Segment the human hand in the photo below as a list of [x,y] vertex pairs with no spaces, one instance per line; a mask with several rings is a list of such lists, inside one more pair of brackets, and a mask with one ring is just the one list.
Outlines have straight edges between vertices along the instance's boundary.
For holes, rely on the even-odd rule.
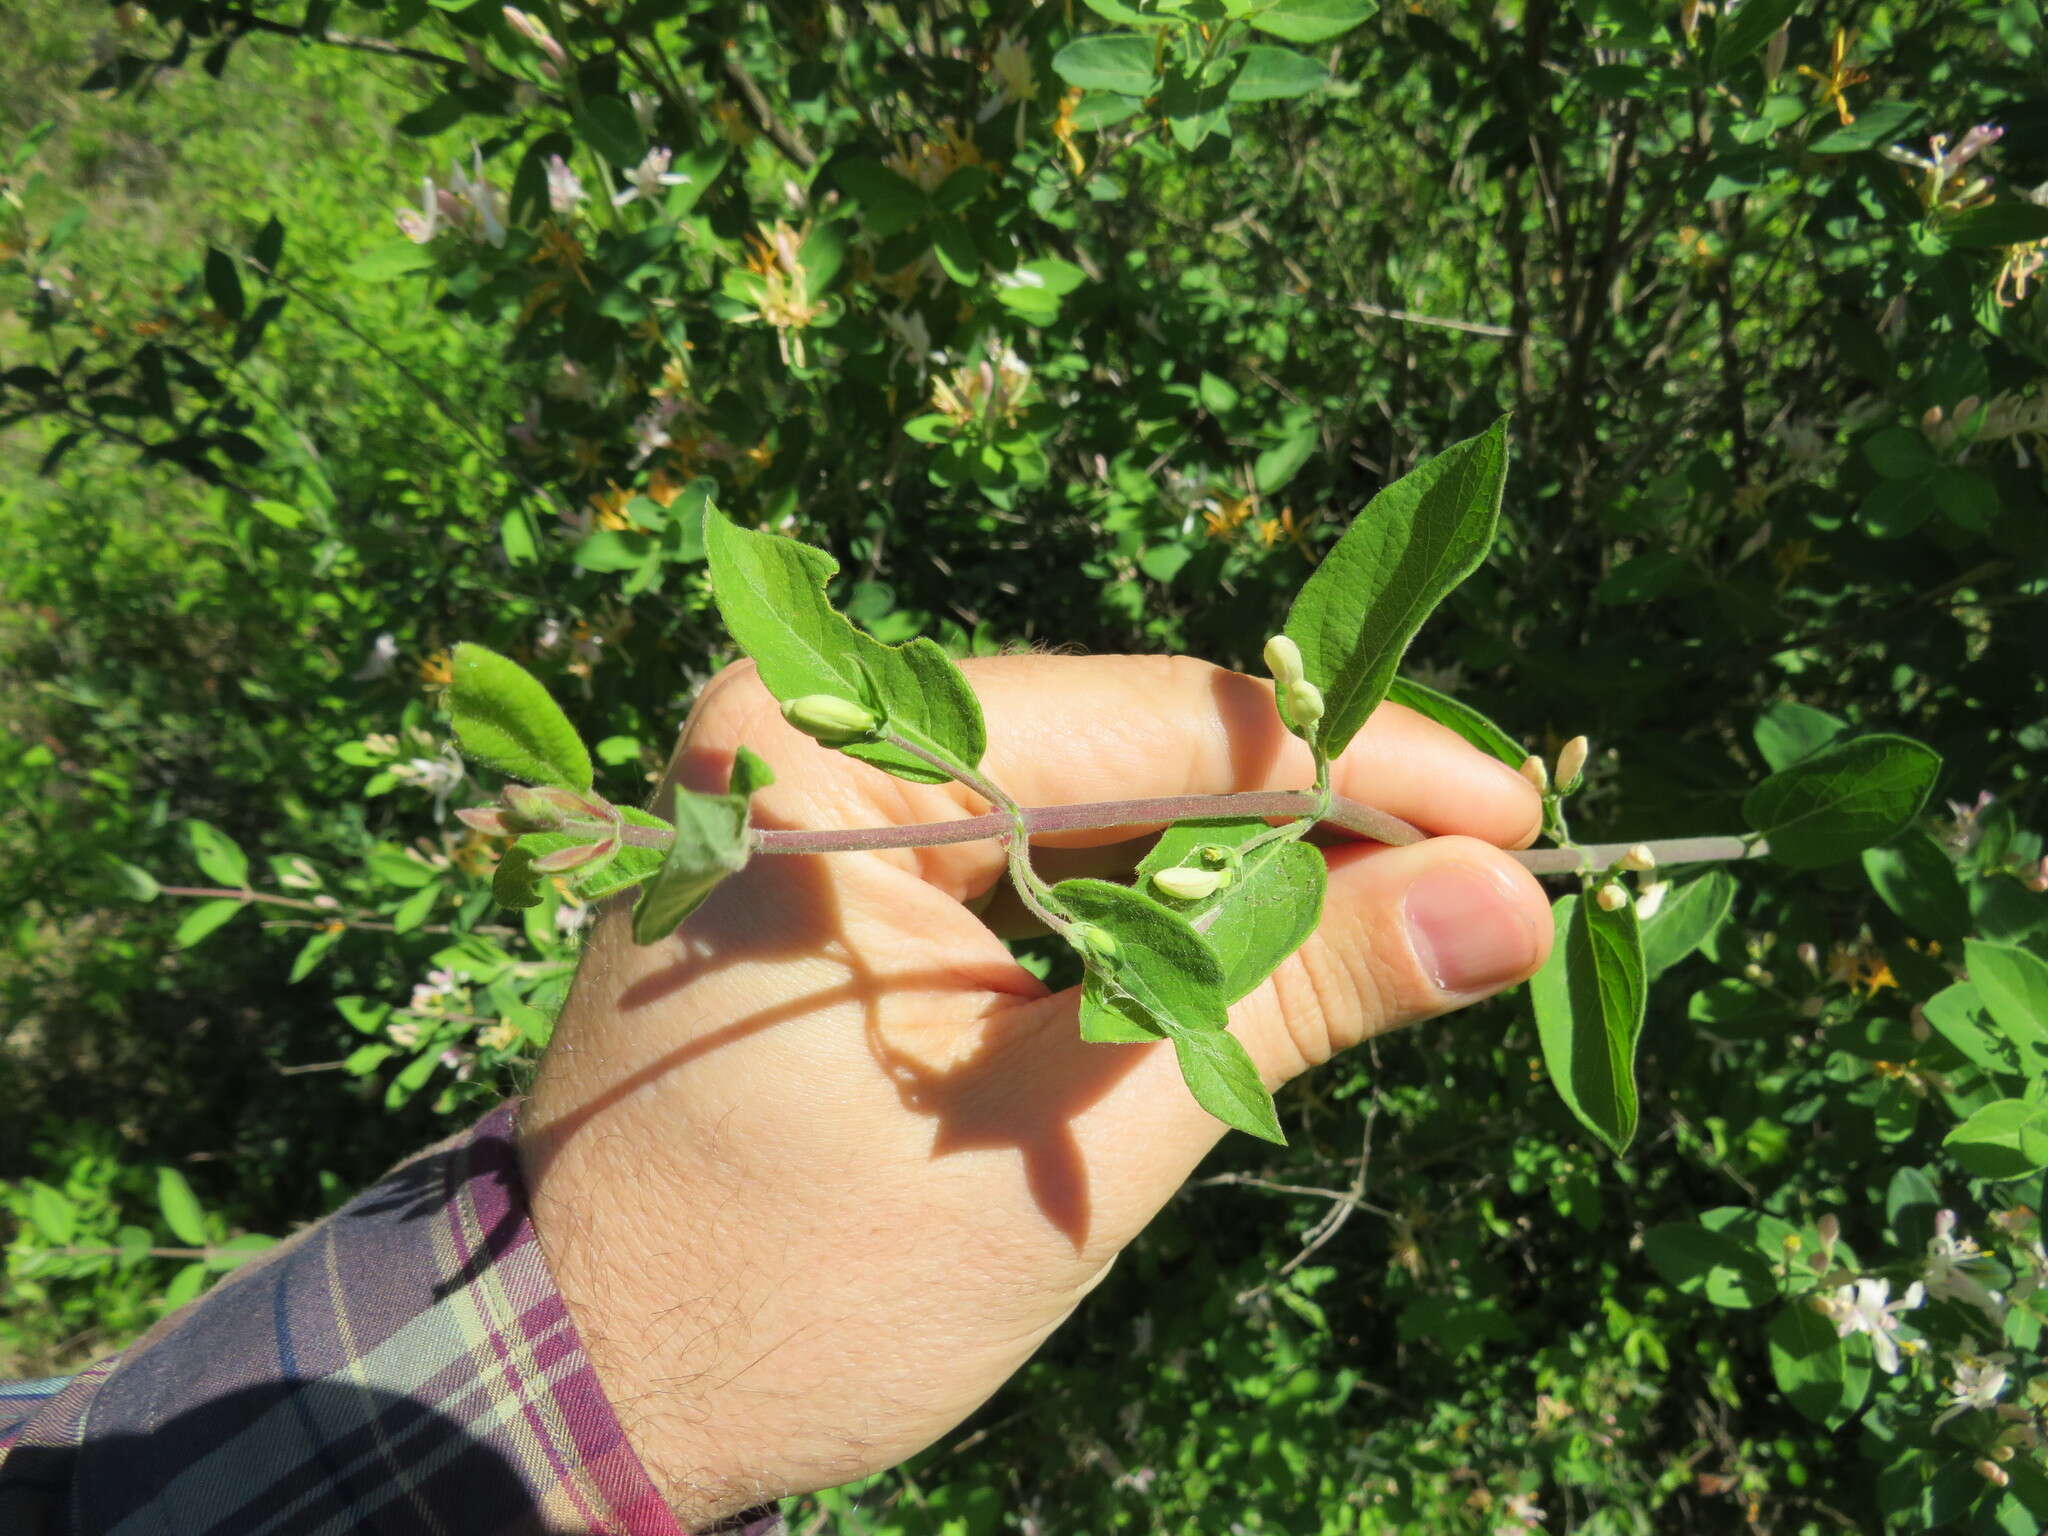
[[[939,1438],[996,1390],[1073,1310],[1224,1132],[1188,1095],[1168,1045],[1090,1046],[1076,1036],[1077,989],[1050,994],[1002,944],[1019,920],[992,841],[848,855],[762,858],[725,883],[671,940],[637,948],[623,902],[602,915],[519,1128],[540,1238],[575,1321],[640,1458],[686,1521],[708,1521],[767,1499],[834,1485],[892,1466]],[[1272,1087],[1375,1033],[1448,1011],[1526,979],[1548,955],[1552,920],[1536,880],[1497,850],[1533,840],[1542,807],[1528,782],[1441,727],[1397,706],[1383,706],[1333,766],[1333,788],[1443,835],[1408,847],[1334,846],[1323,922],[1309,942],[1231,1011],[1232,1028]],[[985,770],[1026,805],[1294,787],[1311,777],[1308,749],[1278,721],[1270,684],[1182,658],[1013,656],[965,664],[990,726]],[[789,727],[749,666],[734,666],[707,687],[682,735],[670,780],[693,791],[721,792],[740,744],[766,756],[778,778],[752,802],[761,825],[822,828],[963,818],[988,808],[960,785],[917,786],[816,746]],[[1126,829],[1048,838],[1036,861],[1047,878],[1128,871],[1143,847]]]

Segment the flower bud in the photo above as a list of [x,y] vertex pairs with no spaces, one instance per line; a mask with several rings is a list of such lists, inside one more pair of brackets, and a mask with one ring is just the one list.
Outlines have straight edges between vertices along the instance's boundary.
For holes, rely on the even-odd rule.
[[1831,1254],[1839,1239],[1840,1232],[1838,1218],[1831,1213],[1821,1215],[1816,1224],[1816,1230],[1823,1254]]
[[1213,867],[1227,867],[1234,862],[1233,850],[1224,845],[1211,844],[1203,846],[1196,850],[1197,857],[1204,863]]
[[1763,58],[1763,72],[1767,84],[1774,84],[1784,70],[1789,48],[1789,23],[1779,28],[1766,46]]
[[1518,771],[1539,793],[1547,796],[1550,790],[1549,775],[1541,757],[1532,753],[1525,758]]
[[2038,865],[2026,878],[2024,882],[2028,889],[2036,893],[2048,893],[2048,856],[2044,856]]
[[1296,642],[1284,634],[1272,637],[1265,645],[1263,655],[1269,672],[1278,684],[1284,688],[1305,680],[1304,662]]
[[1321,690],[1307,681],[1296,681],[1286,686],[1282,702],[1282,714],[1287,723],[1304,736],[1314,729],[1323,716],[1326,705]]
[[1070,945],[1082,954],[1085,958],[1103,960],[1114,958],[1119,953],[1119,946],[1113,935],[1099,925],[1079,922],[1068,929],[1065,936]]
[[508,830],[514,832],[552,831],[564,828],[578,813],[587,809],[579,799],[571,793],[555,788],[508,784],[502,792],[504,811],[502,818]]
[[1152,884],[1165,895],[1181,901],[1198,901],[1214,894],[1226,884],[1227,878],[1224,871],[1212,869],[1206,870],[1181,866],[1156,871],[1151,877]]
[[512,829],[504,813],[494,808],[458,808],[455,813],[458,820],[475,831],[491,836],[512,836]]
[[592,843],[568,847],[534,858],[530,865],[534,872],[544,874],[560,874],[583,868],[616,852],[618,845],[617,838],[607,838]]
[[1570,793],[1578,788],[1589,751],[1587,736],[1579,735],[1567,742],[1558,754],[1555,773],[1555,783],[1559,793]]
[[1627,892],[1619,883],[1609,882],[1599,888],[1594,899],[1602,911],[1615,912],[1628,905],[1629,899]]
[[1646,920],[1654,916],[1661,908],[1670,888],[1669,881],[1660,880],[1647,883],[1641,887],[1636,900],[1636,913],[1639,919]]
[[1618,862],[1621,869],[1631,872],[1641,873],[1653,870],[1657,866],[1653,850],[1646,844],[1638,843],[1629,847]]
[[2004,1488],[2010,1483],[2010,1476],[2004,1469],[1988,1458],[1975,1461],[1973,1468],[1978,1474],[1997,1487]]
[[1800,944],[1796,951],[1797,958],[1807,969],[1817,975],[1820,970],[1820,962],[1819,951],[1814,943],[1807,941]]
[[858,705],[831,695],[817,694],[805,696],[783,703],[781,711],[786,721],[795,728],[827,746],[843,746],[873,738],[881,723],[874,713]]

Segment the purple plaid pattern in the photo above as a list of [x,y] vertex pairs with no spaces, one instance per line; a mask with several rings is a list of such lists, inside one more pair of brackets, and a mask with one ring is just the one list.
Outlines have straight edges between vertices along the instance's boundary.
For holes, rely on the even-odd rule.
[[[122,1352],[67,1380],[0,1384],[0,1531],[12,1536],[530,1536],[569,1532],[629,1536],[684,1536],[626,1440],[551,1278],[525,1207],[507,1104],[465,1133],[413,1157],[339,1211],[234,1273]],[[736,1536],[771,1536],[780,1519],[764,1509],[720,1528]]]

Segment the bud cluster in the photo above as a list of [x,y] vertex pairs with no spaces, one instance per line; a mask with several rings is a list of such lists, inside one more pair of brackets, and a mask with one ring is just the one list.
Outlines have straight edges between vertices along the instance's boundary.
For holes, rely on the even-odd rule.
[[1321,721],[1326,705],[1321,689],[1306,679],[1303,660],[1296,642],[1283,634],[1270,638],[1263,650],[1265,662],[1276,683],[1276,704],[1282,719],[1297,734],[1307,737]]

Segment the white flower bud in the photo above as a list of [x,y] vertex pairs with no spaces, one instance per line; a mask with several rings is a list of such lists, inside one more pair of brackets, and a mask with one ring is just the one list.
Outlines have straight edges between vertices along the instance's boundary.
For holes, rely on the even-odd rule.
[[1266,642],[1263,654],[1269,672],[1278,684],[1284,688],[1305,680],[1304,662],[1296,642],[1283,634],[1274,636]]
[[1627,892],[1619,883],[1609,882],[1598,889],[1595,899],[1601,910],[1608,912],[1616,912],[1630,903]]
[[820,694],[806,696],[785,702],[781,707],[782,715],[792,726],[827,746],[842,746],[872,738],[881,722],[872,712],[854,703],[829,695]]
[[1784,70],[1789,48],[1789,24],[1779,28],[1765,48],[1763,59],[1763,71],[1767,84],[1774,84]]
[[1325,702],[1321,690],[1307,681],[1296,681],[1286,686],[1282,700],[1281,712],[1286,722],[1298,732],[1306,736],[1322,719],[1325,709]]
[[1654,851],[1646,844],[1639,843],[1629,847],[1619,861],[1620,868],[1629,872],[1642,873],[1653,870],[1656,866]]
[[2004,1469],[1988,1458],[1983,1458],[1974,1463],[1973,1468],[1978,1474],[1997,1487],[2004,1488],[2010,1483],[2010,1476]]
[[1226,884],[1226,874],[1220,870],[1204,870],[1182,866],[1159,870],[1151,876],[1151,883],[1165,895],[1181,901],[1198,901],[1214,894]]
[[1558,755],[1554,778],[1559,793],[1570,793],[1578,787],[1589,752],[1588,738],[1580,734],[1567,742]]
[[1661,880],[1644,884],[1640,889],[1636,902],[1636,913],[1639,919],[1650,919],[1660,910],[1670,888],[1670,882]]
[[1550,788],[1548,772],[1540,756],[1532,754],[1525,758],[1518,771],[1540,794],[1547,795]]

